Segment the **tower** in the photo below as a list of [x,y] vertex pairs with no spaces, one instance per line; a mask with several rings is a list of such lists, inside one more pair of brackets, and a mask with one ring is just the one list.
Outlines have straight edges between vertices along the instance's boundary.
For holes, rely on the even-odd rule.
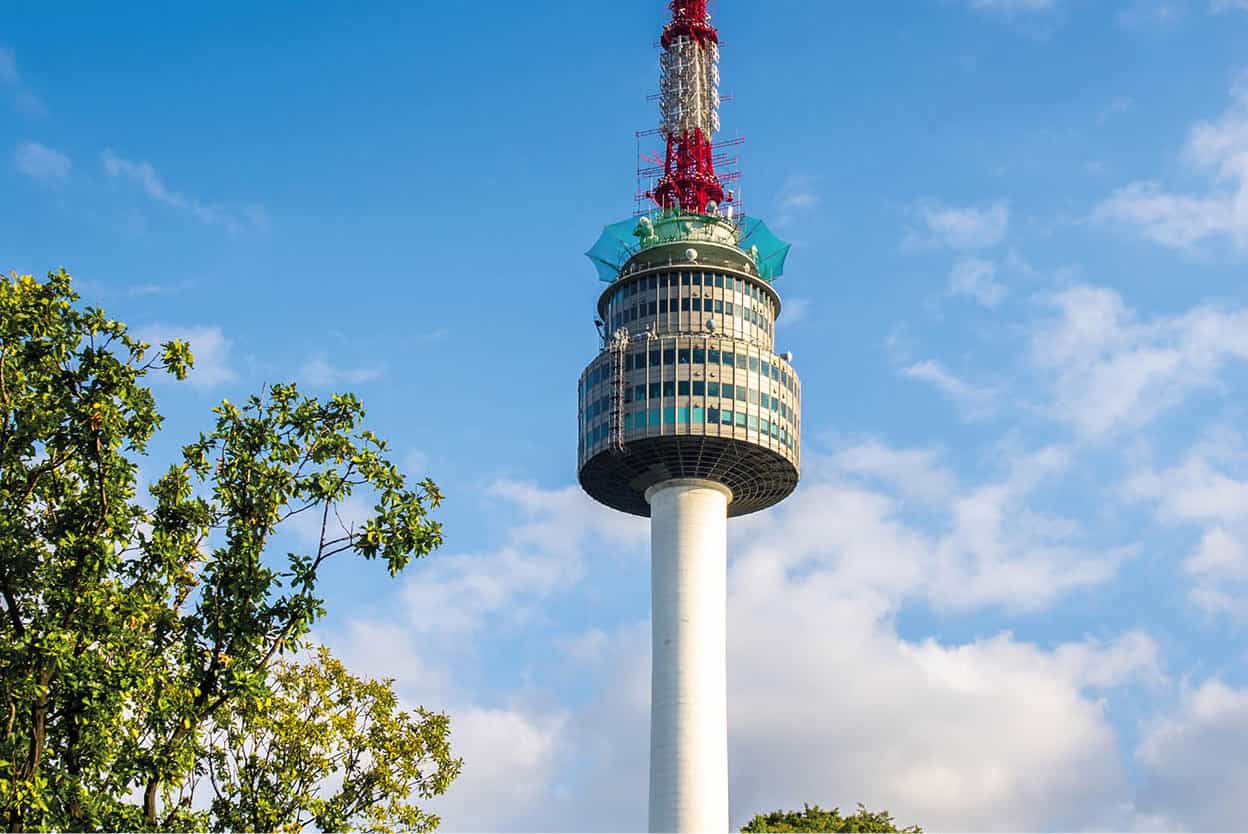
[[789,248],[762,221],[736,212],[736,198],[714,169],[723,159],[713,138],[719,127],[719,45],[705,0],[671,0],[672,17],[663,30],[660,82],[661,136],[666,148],[656,184],[644,194],[654,205],[640,215],[608,226],[588,254],[606,285],[597,302],[600,351],[581,376],[578,391],[578,472],[581,485],[592,498],[616,509],[651,519],[652,597],[652,680],[649,821],[651,831],[728,831],[726,680],[726,593],[727,519],[771,507],[794,491],[799,477],[801,388],[790,354],[776,355],[773,330],[782,305],[773,283],[782,273]]

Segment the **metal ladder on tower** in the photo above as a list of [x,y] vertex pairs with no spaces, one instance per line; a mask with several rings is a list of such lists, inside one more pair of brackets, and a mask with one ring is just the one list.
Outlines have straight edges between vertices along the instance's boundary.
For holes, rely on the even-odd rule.
[[627,449],[624,439],[624,421],[626,386],[626,373],[625,368],[627,352],[630,342],[630,338],[627,328],[621,327],[615,331],[608,348],[610,352],[610,373],[609,448],[612,454],[619,456],[627,454]]

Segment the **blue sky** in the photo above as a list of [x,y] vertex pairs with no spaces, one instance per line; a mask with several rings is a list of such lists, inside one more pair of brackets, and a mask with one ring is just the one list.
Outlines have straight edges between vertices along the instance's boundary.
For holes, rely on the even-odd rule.
[[[1235,829],[1248,817],[1248,649],[1248,439],[1242,427],[1248,350],[1248,4],[1240,0],[924,0],[889,3],[720,2],[725,135],[742,135],[745,205],[793,241],[776,346],[793,351],[805,384],[803,486],[781,507],[730,525],[730,740],[733,820],[802,802],[883,807],[928,829]],[[153,339],[187,335],[201,361],[189,384],[159,384],[167,428],[143,474],[155,476],[224,396],[237,400],[265,383],[293,378],[312,391],[354,390],[411,474],[430,474],[447,492],[445,549],[396,580],[346,564],[331,573],[322,638],[359,671],[392,677],[407,701],[450,710],[466,771],[439,805],[448,830],[636,830],[645,824],[649,596],[645,524],[595,507],[575,487],[575,378],[594,353],[593,304],[600,286],[584,253],[602,226],[632,211],[634,131],[654,125],[660,1],[595,4],[215,3],[211,11],[137,3],[68,11],[17,1],[0,20],[0,252],[5,270],[71,269],[84,297]]]

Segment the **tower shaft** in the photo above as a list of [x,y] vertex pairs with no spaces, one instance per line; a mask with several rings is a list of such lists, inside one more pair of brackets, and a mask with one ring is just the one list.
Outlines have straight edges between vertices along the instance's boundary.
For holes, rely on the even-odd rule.
[[645,493],[651,512],[652,584],[652,684],[649,825],[651,832],[728,832],[728,783],[726,681],[726,606],[727,510],[733,494],[714,480],[672,479],[653,486]]

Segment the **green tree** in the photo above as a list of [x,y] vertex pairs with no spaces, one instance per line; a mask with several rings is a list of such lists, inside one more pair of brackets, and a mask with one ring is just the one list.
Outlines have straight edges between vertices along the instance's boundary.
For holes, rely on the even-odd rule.
[[[451,760],[446,716],[419,710],[416,718],[400,711],[389,681],[381,682],[355,678],[321,646],[313,663],[281,662],[273,679],[272,697],[251,711],[235,710],[218,720],[209,743],[208,772],[214,795],[213,812],[217,824],[225,829],[249,831],[300,830],[309,824],[322,831],[340,831],[348,829],[426,831],[436,828],[437,818],[420,810],[408,797],[428,798],[444,792],[459,770],[459,762]],[[422,767],[426,759],[437,766],[431,770]]]
[[[0,280],[0,695],[0,810],[11,829],[193,829],[229,827],[236,818],[228,797],[209,811],[193,810],[194,792],[213,765],[224,728],[254,719],[282,698],[283,658],[304,648],[310,626],[325,613],[318,591],[319,572],[334,557],[384,561],[391,576],[442,544],[441,526],[428,515],[442,499],[431,480],[409,485],[388,457],[386,443],[361,426],[364,409],[350,394],[322,400],[302,396],[293,385],[275,385],[240,406],[225,401],[215,409],[215,426],[182,449],[181,458],[150,489],[151,509],[138,502],[136,460],[162,422],[144,378],[155,371],[185,377],[193,361],[188,345],[173,340],[156,354],[97,308],[80,308],[64,270],[40,282],[27,275]],[[421,774],[412,785],[442,790],[459,766],[449,755],[445,716],[398,719],[390,709],[391,731],[401,736],[416,726],[426,743],[402,751]],[[297,516],[311,517],[321,533],[315,546],[278,557],[268,551],[274,537]],[[373,497],[373,514],[356,525],[339,522],[339,506],[356,492]],[[354,816],[338,817],[344,827],[362,818],[375,828],[408,823],[356,805]],[[402,761],[387,777],[401,782],[414,772]],[[369,704],[357,687],[354,704]]]
[[850,816],[842,816],[837,807],[827,812],[818,806],[805,805],[802,811],[778,811],[763,815],[756,815],[741,831],[747,832],[884,832],[906,834],[921,834],[921,829],[917,826],[898,828],[888,811],[872,812],[859,803],[857,812]]

